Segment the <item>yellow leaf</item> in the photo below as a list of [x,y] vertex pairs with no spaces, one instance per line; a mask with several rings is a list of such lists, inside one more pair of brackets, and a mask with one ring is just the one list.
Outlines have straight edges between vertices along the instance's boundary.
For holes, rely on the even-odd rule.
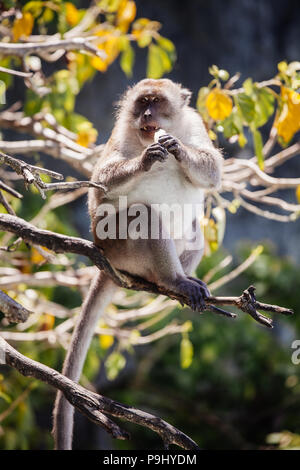
[[280,62],[279,62],[277,66],[278,66],[278,70],[281,72],[285,72],[287,70],[288,66],[288,65],[286,61],[282,61]]
[[21,18],[19,18],[15,19],[12,29],[13,37],[13,39],[16,43],[22,35],[23,36],[27,37],[31,34],[33,27],[34,23],[34,19],[31,13],[27,12],[23,14]]
[[247,141],[247,139],[243,133],[240,133],[238,138],[238,142],[241,148],[242,148],[246,145]]
[[112,345],[114,341],[114,337],[110,335],[105,335],[101,334],[100,336],[99,334],[99,342],[102,349],[107,349]]
[[299,185],[296,190],[296,196],[299,203],[300,203],[300,185]]
[[92,127],[86,128],[87,129],[83,129],[78,132],[77,137],[77,143],[82,146],[84,147],[88,147],[90,144],[95,142],[97,138],[97,130]]
[[205,102],[206,106],[209,116],[215,120],[223,120],[231,114],[232,108],[232,101],[230,97],[225,93],[221,90],[215,87],[208,95]]
[[189,368],[192,363],[193,359],[194,352],[193,345],[189,339],[188,337],[183,337],[180,344],[180,358],[181,366],[184,370],[185,369]]
[[150,22],[150,20],[146,18],[140,18],[134,22],[132,29],[132,35],[136,38],[134,39],[139,39],[141,35],[142,35],[149,24]]
[[46,314],[42,315],[39,321],[39,331],[45,331],[53,329],[55,322],[55,316],[54,316],[50,314]]
[[209,219],[205,225],[204,228],[204,235],[206,242],[207,240],[209,251],[213,252],[217,250],[219,245],[218,240],[218,228],[214,220],[213,219]]
[[208,134],[211,140],[213,140],[213,141],[217,139],[217,135],[215,133],[212,129],[209,129]]
[[230,213],[234,214],[236,213],[238,208],[239,208],[240,204],[239,200],[235,199],[234,199],[228,207],[227,207]]
[[117,24],[120,29],[124,32],[127,32],[130,25],[134,19],[136,15],[136,5],[134,1],[130,0],[122,0],[122,1],[118,9],[117,16]]
[[31,262],[34,264],[40,264],[44,262],[45,260],[44,256],[42,256],[38,250],[34,247],[32,247],[31,254]]
[[80,15],[78,10],[73,3],[69,2],[66,2],[65,7],[66,5],[66,20],[69,25],[74,26],[79,22]]
[[[112,35],[108,35],[106,40],[105,40],[100,44],[98,46],[99,49],[104,51],[106,55],[105,59],[98,57],[91,57],[91,65],[98,70],[102,72],[105,72],[110,64],[116,59],[120,52],[120,42],[118,37]],[[98,33],[97,33],[97,35],[103,35]]]
[[287,143],[291,140],[295,133],[300,130],[300,94],[283,86],[281,88],[281,96],[283,104],[281,111],[279,115],[275,121],[274,126],[277,130],[278,135]]

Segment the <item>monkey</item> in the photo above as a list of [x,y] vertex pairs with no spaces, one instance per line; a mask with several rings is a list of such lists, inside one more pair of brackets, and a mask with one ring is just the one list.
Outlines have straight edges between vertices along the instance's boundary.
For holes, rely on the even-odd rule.
[[[198,112],[190,106],[191,92],[183,86],[168,79],[144,79],[127,90],[119,102],[115,125],[92,174],[91,181],[104,185],[107,189],[106,193],[97,188],[89,188],[88,205],[94,242],[102,251],[113,267],[144,279],[188,298],[193,309],[203,311],[206,299],[210,294],[204,282],[192,276],[203,255],[204,242],[197,214],[193,213],[184,224],[181,238],[174,238],[174,216],[166,229],[162,215],[154,207],[164,204],[170,205],[178,203],[180,207],[186,204],[203,206],[204,194],[206,190],[219,189],[221,181],[223,157],[220,150],[214,147]],[[118,287],[104,271],[99,271],[91,285],[74,330],[70,346],[63,367],[63,374],[75,382],[79,381],[84,362],[98,319],[112,299],[113,294]],[[153,220],[158,221],[158,236],[140,238],[120,237],[100,237],[98,228],[105,215],[100,210],[109,203],[115,209],[117,230],[121,226],[121,216],[126,215],[128,227],[135,217],[128,207],[143,205],[156,215]],[[53,432],[56,449],[72,449],[72,443],[74,407],[58,392],[55,404]],[[127,196],[127,206],[123,209],[118,208],[119,196]],[[191,248],[187,246],[192,239],[197,241]],[[152,221],[152,215],[148,213],[146,221]]]

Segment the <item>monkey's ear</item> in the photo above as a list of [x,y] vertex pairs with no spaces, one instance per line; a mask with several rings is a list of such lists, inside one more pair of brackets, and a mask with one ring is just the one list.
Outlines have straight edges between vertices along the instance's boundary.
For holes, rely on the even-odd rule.
[[191,99],[192,93],[191,91],[186,88],[182,88],[181,91],[181,96],[183,105],[189,105]]

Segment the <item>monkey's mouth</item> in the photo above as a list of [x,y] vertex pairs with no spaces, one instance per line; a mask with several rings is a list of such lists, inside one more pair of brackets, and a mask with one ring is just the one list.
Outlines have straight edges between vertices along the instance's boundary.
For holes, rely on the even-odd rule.
[[153,126],[147,125],[146,125],[142,127],[141,126],[140,130],[144,135],[153,136],[155,132],[159,130],[159,127],[157,126],[151,125]]

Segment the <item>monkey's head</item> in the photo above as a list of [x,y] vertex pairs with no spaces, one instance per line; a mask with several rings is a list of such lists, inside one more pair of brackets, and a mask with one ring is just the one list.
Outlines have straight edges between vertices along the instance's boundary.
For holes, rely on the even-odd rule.
[[126,112],[128,116],[128,124],[133,127],[142,143],[146,146],[153,141],[155,132],[161,128],[171,134],[173,129],[178,129],[183,113],[182,114],[183,107],[188,105],[191,97],[191,92],[168,79],[144,79],[127,91],[120,103],[120,112]]

